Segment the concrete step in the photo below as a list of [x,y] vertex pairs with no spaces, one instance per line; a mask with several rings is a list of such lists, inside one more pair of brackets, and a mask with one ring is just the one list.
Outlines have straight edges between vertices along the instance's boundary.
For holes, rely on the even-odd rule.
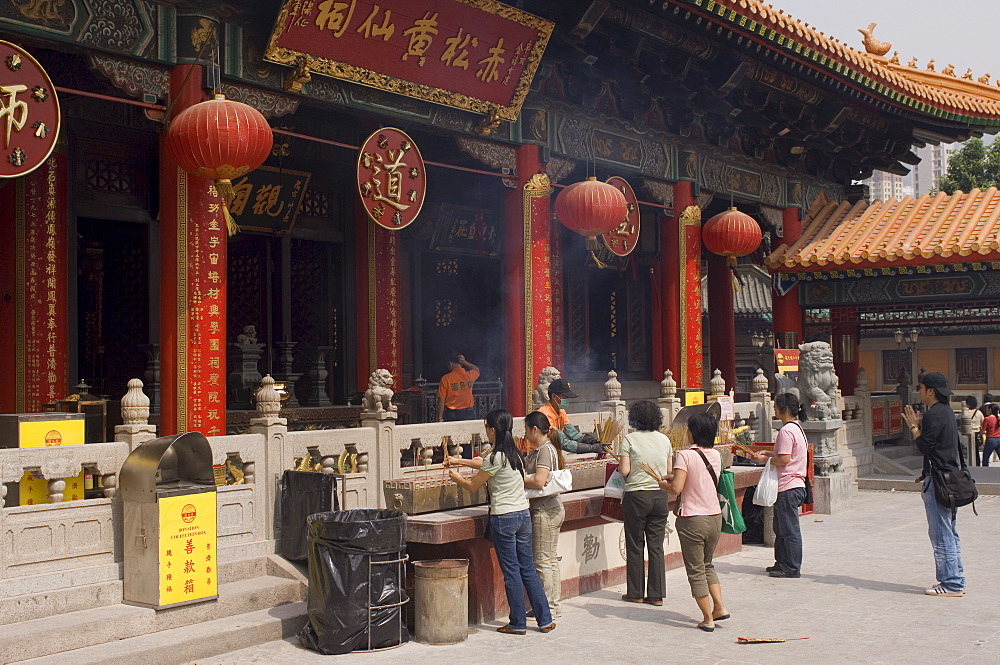
[[[872,460],[874,473],[888,475],[907,475],[911,474],[918,475],[922,465],[922,457],[911,457],[889,458],[884,456],[876,451],[873,455]],[[912,459],[916,459],[920,461],[915,468],[911,467]]]
[[[919,476],[920,470],[910,474],[876,474],[858,478],[857,485],[859,490],[908,491],[916,492],[922,490],[922,483],[913,482]],[[991,496],[1000,496],[1000,468],[994,468],[970,467],[980,497]]]
[[285,577],[261,576],[244,580],[220,584],[218,600],[159,611],[151,609],[121,604],[84,610],[11,624],[3,628],[4,639],[0,644],[0,664],[46,656],[206,622],[305,600],[306,589],[300,582]]
[[22,661],[13,661],[23,665],[136,665],[142,664],[179,665],[286,638],[298,633],[307,621],[307,607],[305,602],[296,602],[275,607],[166,630]]
[[914,470],[918,472],[922,470],[923,464],[923,455],[913,455],[911,456],[900,457],[893,460],[895,463],[903,467]]
[[914,445],[899,445],[897,446],[876,446],[874,452],[875,452],[891,459],[895,459],[919,454],[919,452]]
[[[62,616],[79,611],[116,605],[122,602],[123,585],[120,580],[116,580],[52,590],[44,593],[31,593],[0,598],[0,632],[4,631],[2,627],[12,623],[23,622],[53,616]],[[26,589],[32,588],[30,581],[25,581],[21,588]]]

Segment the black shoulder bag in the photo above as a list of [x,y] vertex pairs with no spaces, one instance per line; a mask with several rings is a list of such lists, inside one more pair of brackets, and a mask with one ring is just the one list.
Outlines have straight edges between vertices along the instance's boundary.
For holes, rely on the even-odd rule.
[[979,516],[974,503],[978,496],[978,490],[965,461],[964,452],[960,442],[957,442],[961,467],[956,471],[947,471],[939,469],[931,462],[931,476],[936,500],[939,505],[951,509],[952,520],[957,519],[957,508],[972,504],[974,514]]

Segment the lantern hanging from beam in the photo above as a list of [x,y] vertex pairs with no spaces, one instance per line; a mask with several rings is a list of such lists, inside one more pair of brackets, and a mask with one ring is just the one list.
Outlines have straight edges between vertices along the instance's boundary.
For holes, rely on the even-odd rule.
[[232,181],[259,167],[270,155],[273,144],[273,133],[267,121],[261,113],[247,104],[226,99],[224,95],[216,94],[214,98],[194,105],[179,113],[171,122],[167,130],[167,145],[169,153],[182,168],[195,176],[212,179],[225,202],[223,208],[230,237],[239,230],[228,209],[235,197]]
[[756,220],[749,215],[740,211],[734,206],[729,209],[710,218],[704,225],[702,229],[702,240],[709,251],[727,258],[727,262],[731,268],[735,268],[737,258],[750,254],[758,248],[762,239],[762,231]]
[[574,183],[561,191],[555,200],[555,212],[560,222],[569,229],[590,239],[616,228],[627,215],[628,205],[622,192],[614,186],[597,180],[596,177],[589,177],[584,181]]

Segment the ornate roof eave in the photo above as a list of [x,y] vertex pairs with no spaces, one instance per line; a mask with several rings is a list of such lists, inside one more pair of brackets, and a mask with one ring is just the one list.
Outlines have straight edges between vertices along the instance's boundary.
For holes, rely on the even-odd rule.
[[774,273],[794,273],[848,271],[911,266],[942,266],[970,263],[991,263],[1000,260],[1000,191],[992,187],[984,191],[974,189],[967,193],[924,195],[918,198],[906,197],[901,200],[843,203],[830,202],[822,195],[815,200],[807,213],[800,238],[792,244],[781,243],[765,260],[765,265]]
[[932,72],[926,72],[892,63],[888,59],[860,52],[837,41],[759,0],[667,0],[663,3],[664,11],[686,10],[703,18],[705,28],[728,29],[734,35],[767,48],[847,86],[874,102],[881,102],[918,119],[938,121],[954,128],[959,126],[968,131],[1000,131],[1000,88]]

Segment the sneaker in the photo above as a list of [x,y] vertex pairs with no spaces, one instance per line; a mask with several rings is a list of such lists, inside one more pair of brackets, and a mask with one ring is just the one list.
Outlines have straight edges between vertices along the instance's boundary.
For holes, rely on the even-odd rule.
[[949,591],[940,584],[924,590],[925,595],[934,596],[957,597],[964,596],[966,590],[954,591]]
[[773,570],[767,573],[769,576],[775,578],[799,578],[801,577],[800,573],[787,571],[778,569],[779,570]]

